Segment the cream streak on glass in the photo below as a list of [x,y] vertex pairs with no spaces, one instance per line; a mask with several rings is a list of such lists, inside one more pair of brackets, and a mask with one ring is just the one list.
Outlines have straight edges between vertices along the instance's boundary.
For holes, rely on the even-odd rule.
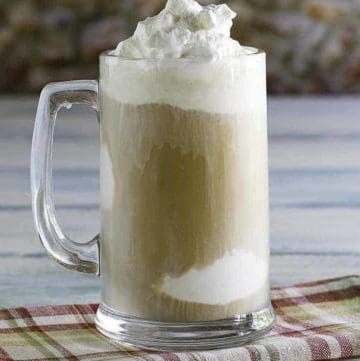
[[268,306],[268,199],[265,54],[256,54],[256,49],[241,46],[229,36],[234,13],[225,5],[203,7],[193,0],[171,0],[159,15],[139,23],[134,35],[117,46],[110,56],[102,57],[100,82],[102,118],[101,125],[101,274],[104,280],[102,298],[106,305],[125,314],[153,320],[168,321],[201,321],[229,318]]

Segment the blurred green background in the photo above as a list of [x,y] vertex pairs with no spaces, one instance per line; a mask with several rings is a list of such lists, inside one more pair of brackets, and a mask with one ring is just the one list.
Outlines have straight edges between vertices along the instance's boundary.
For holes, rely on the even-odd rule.
[[[47,82],[55,81],[97,77],[98,54],[106,49],[113,48],[120,41],[132,34],[138,21],[159,12],[164,6],[165,0],[0,0],[0,92],[38,92]],[[238,13],[233,30],[233,37],[245,45],[250,45],[264,49],[268,55],[268,88],[270,93],[292,94],[311,93],[323,94],[332,93],[356,93],[360,91],[360,0],[232,0],[225,2]],[[211,1],[198,1],[204,4]]]

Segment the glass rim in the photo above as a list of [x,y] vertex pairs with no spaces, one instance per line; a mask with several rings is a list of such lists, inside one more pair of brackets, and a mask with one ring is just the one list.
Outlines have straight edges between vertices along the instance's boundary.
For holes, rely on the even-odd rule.
[[158,61],[163,62],[170,61],[168,62],[189,61],[205,61],[233,59],[240,59],[244,57],[261,55],[262,54],[266,54],[264,50],[258,48],[247,46],[242,46],[250,52],[239,55],[233,56],[225,56],[218,59],[215,59],[203,57],[198,57],[176,58],[128,58],[116,55],[111,53],[115,50],[114,49],[110,50],[106,50],[99,54],[99,58],[110,58],[114,59],[115,58],[120,60],[129,61],[143,61],[156,62]]

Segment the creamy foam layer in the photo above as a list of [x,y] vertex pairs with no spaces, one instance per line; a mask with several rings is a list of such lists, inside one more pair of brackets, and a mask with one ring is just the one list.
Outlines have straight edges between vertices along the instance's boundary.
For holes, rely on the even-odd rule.
[[152,103],[173,105],[186,110],[198,110],[213,113],[252,113],[265,114],[266,108],[265,55],[252,48],[248,48],[248,52],[255,55],[249,55],[219,60],[187,59],[178,59],[128,60],[113,56],[102,56],[101,61],[101,75],[100,79],[102,91],[108,96],[119,102],[137,105]]
[[157,15],[146,19],[138,23],[137,27],[133,36],[119,43],[113,54],[122,57],[131,59],[154,58],[158,59],[165,58],[188,58],[192,57],[213,58],[222,58],[228,56],[237,56],[245,53],[239,43],[230,37],[230,30],[232,26],[232,19],[237,15],[226,4],[202,6],[193,0],[168,0],[164,9]]

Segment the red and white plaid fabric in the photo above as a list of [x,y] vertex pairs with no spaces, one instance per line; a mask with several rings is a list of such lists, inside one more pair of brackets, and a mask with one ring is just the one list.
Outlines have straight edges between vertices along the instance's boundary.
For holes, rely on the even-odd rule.
[[246,346],[222,350],[198,352],[183,352],[171,353],[139,350],[134,347],[116,344],[98,333],[94,325],[94,315],[98,305],[66,305],[8,309],[0,309],[0,360],[123,360],[154,361],[276,361],[299,361],[355,358],[360,360],[360,276],[349,276],[341,278],[295,285],[290,287],[276,287],[272,289],[272,300],[277,316],[277,325],[268,335]]

